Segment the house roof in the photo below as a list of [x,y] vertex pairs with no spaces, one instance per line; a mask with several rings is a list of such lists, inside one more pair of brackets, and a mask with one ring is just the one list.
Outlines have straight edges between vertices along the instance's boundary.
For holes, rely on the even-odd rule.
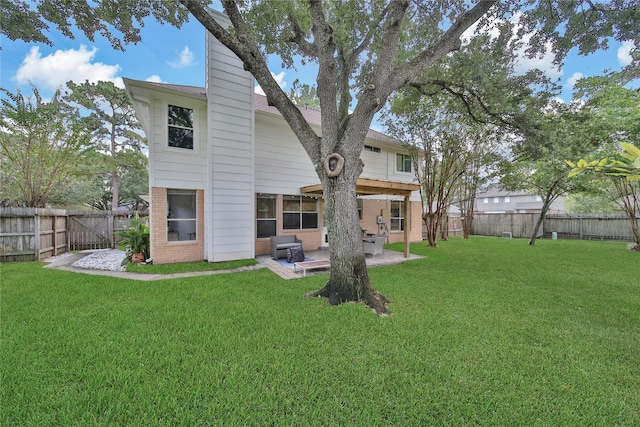
[[201,97],[206,98],[206,92],[205,88],[196,86],[179,85],[163,83],[151,82],[145,82],[152,86],[156,86],[162,88],[171,90],[185,93],[193,96],[197,96]]
[[516,196],[529,196],[533,193],[522,190],[504,190],[500,188],[498,184],[492,184],[485,191],[481,191],[475,196],[479,198],[486,197],[493,197]]
[[[201,97],[206,99],[206,89],[202,87],[170,84],[153,82],[144,82],[144,83],[161,88],[184,93],[192,96]],[[280,112],[274,107],[269,105],[266,95],[254,94],[255,104],[255,110],[280,116],[282,116]],[[310,109],[305,106],[298,106],[298,108],[307,122],[316,125],[321,125],[321,112],[318,110]],[[367,138],[373,139],[390,144],[399,145],[400,142],[377,131],[369,129],[367,133]]]

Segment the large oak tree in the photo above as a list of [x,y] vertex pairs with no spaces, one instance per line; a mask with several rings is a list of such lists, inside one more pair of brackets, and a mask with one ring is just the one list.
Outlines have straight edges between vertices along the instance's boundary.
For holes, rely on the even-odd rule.
[[[371,287],[363,253],[356,204],[356,180],[364,168],[360,157],[366,133],[374,117],[394,91],[410,84],[424,70],[433,66],[459,48],[461,35],[477,21],[480,34],[503,27],[511,30],[514,20],[519,20],[519,32],[533,34],[529,51],[533,55],[552,45],[558,61],[575,45],[584,53],[600,48],[611,35],[621,40],[637,39],[640,23],[637,9],[627,0],[578,2],[483,1],[452,0],[286,1],[254,1],[220,0],[233,28],[223,27],[209,12],[206,0],[180,0],[176,2],[144,0],[135,3],[122,0],[83,1],[45,0],[38,3],[36,12],[27,2],[1,0],[2,32],[11,39],[48,41],[44,32],[51,23],[70,36],[71,26],[76,25],[91,39],[97,32],[109,38],[116,48],[122,48],[121,40],[110,29],[121,32],[124,43],[140,40],[139,26],[152,13],[157,19],[180,25],[189,12],[215,37],[238,56],[263,89],[270,104],[278,109],[297,136],[313,163],[323,186],[329,234],[332,243],[331,260],[331,276],[325,288],[315,294],[328,297],[332,304],[356,300],[363,301],[380,313],[386,313],[389,300]],[[322,115],[321,135],[316,134],[297,108],[277,84],[267,66],[267,54],[278,54],[285,65],[292,66],[294,56],[317,64],[317,89]],[[326,157],[337,154],[344,158],[344,168],[337,174],[322,167]]]
[[67,101],[78,105],[88,112],[86,120],[91,123],[97,143],[97,150],[104,155],[105,165],[110,174],[111,204],[103,207],[116,211],[121,202],[120,191],[120,178],[128,168],[136,168],[144,158],[141,152],[145,146],[142,134],[142,127],[135,115],[133,104],[126,90],[116,87],[112,82],[100,81],[96,83],[85,82],[78,85],[71,81],[66,84],[70,91],[66,97]]

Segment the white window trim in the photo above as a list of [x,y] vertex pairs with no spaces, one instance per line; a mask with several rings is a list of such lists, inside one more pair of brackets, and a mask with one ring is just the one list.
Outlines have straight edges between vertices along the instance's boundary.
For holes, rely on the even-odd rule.
[[271,196],[269,197],[263,197],[266,198],[275,200],[275,218],[258,218],[256,214],[256,239],[268,239],[271,237],[257,237],[257,222],[262,221],[275,221],[275,228],[276,236],[278,231],[278,210],[277,195],[269,193],[257,193],[256,196],[256,204],[261,195],[266,196]]
[[[413,163],[414,159],[413,158],[412,159],[410,154],[409,154],[397,152],[394,155],[394,169],[395,173],[400,174],[413,174]],[[404,157],[408,157],[411,159],[411,166],[410,171],[398,170],[397,165],[398,154],[404,156],[403,159],[403,163],[404,165]]]
[[[165,236],[167,244],[172,245],[180,245],[197,243],[202,237],[198,231],[198,190],[168,188],[165,196],[167,200],[166,201],[167,216],[166,220],[167,226],[167,233]],[[168,218],[168,211],[169,207],[168,200],[170,193],[177,194],[183,192],[186,194],[191,194],[192,190],[194,192],[195,202],[195,218]],[[168,226],[169,222],[181,222],[184,221],[195,221],[195,239],[191,240],[169,240],[168,236],[169,230]]]
[[[188,102],[168,101],[163,102],[163,124],[164,122],[163,131],[163,136],[162,145],[164,150],[172,153],[190,156],[194,155],[198,156],[200,155],[199,140],[199,134],[198,130],[200,121],[199,107],[198,107]],[[177,147],[169,146],[169,136],[168,132],[169,126],[169,117],[168,110],[170,105],[172,106],[191,109],[193,112],[193,149],[188,149]]]
[[[404,231],[404,227],[408,226],[406,217],[405,219],[404,216],[404,200],[395,200],[390,203],[393,204],[394,202],[402,204],[401,205],[399,211],[400,216],[398,217],[393,217],[392,214],[392,210],[390,206],[389,215],[389,231],[392,233],[403,233]],[[397,219],[400,220],[400,224],[404,226],[399,229],[400,230],[393,230],[391,227],[391,223],[393,219]]]

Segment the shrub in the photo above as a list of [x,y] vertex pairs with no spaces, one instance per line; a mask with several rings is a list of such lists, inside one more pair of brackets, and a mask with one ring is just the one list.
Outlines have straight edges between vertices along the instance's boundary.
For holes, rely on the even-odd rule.
[[125,225],[124,230],[116,233],[118,236],[122,237],[120,244],[126,246],[126,256],[121,265],[126,265],[130,263],[133,255],[135,254],[142,253],[145,260],[149,258],[150,254],[150,228],[146,219],[141,219],[137,212],[129,225]]

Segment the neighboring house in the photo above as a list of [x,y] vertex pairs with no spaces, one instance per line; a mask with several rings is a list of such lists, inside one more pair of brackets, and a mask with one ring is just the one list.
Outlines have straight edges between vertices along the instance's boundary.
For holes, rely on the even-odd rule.
[[[149,157],[151,256],[157,264],[201,260],[215,262],[249,258],[270,253],[270,235],[296,234],[307,251],[329,245],[323,218],[322,192],[317,175],[306,152],[278,111],[267,104],[266,97],[254,94],[254,80],[236,56],[207,33],[206,88],[155,83],[124,79],[148,139]],[[369,131],[361,157],[365,165],[357,190],[362,229],[371,234],[386,233],[388,242],[421,241],[421,205],[408,154],[399,143],[375,131]],[[304,117],[320,132],[320,112],[301,107]],[[217,20],[228,22],[226,16],[213,12]]]
[[[543,202],[541,196],[522,191],[510,191],[502,190],[496,185],[492,185],[486,190],[477,194],[475,201],[475,213],[481,214],[502,213],[540,213],[542,208]],[[564,200],[562,196],[553,202],[547,214],[565,213]]]

